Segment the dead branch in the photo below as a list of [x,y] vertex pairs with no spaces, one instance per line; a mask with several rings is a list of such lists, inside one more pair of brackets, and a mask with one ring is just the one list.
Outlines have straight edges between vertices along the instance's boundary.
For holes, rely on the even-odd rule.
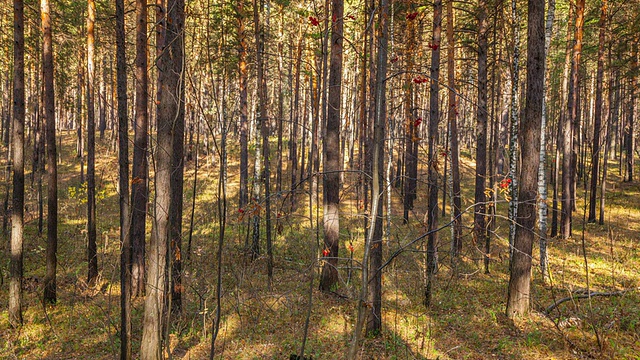
[[556,308],[563,303],[572,300],[579,299],[583,299],[600,296],[601,297],[607,297],[620,296],[630,292],[636,291],[640,289],[640,288],[635,288],[617,291],[609,292],[602,292],[594,291],[586,293],[585,292],[575,293],[570,296],[561,299],[555,302],[551,305],[546,308],[545,313],[549,314]]

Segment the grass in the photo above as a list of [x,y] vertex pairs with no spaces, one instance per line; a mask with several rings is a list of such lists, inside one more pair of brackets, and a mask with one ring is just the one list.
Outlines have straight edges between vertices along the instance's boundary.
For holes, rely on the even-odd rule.
[[[364,359],[572,359],[577,358],[640,359],[640,293],[636,291],[613,297],[603,297],[565,302],[547,317],[543,310],[553,302],[587,286],[582,243],[583,229],[591,290],[608,291],[640,287],[640,254],[637,243],[640,227],[640,186],[636,183],[620,183],[615,166],[610,170],[606,225],[582,224],[583,192],[579,192],[578,210],[574,215],[574,237],[568,240],[551,239],[549,250],[552,282],[542,283],[536,267],[533,272],[532,312],[527,318],[511,321],[504,316],[508,270],[506,203],[498,204],[492,251],[491,274],[483,274],[481,252],[474,246],[470,232],[471,214],[464,214],[465,235],[460,276],[454,277],[448,265],[449,229],[439,233],[440,269],[436,279],[433,307],[427,310],[422,306],[424,254],[419,243],[400,255],[383,272],[383,332],[378,336],[363,339],[359,355]],[[86,286],[84,201],[79,179],[79,164],[74,155],[74,134],[63,133],[59,189],[60,211],[58,266],[58,304],[42,306],[41,298],[43,289],[45,236],[37,234],[37,212],[34,189],[27,186],[25,253],[25,325],[16,331],[9,328],[7,310],[9,260],[6,251],[1,256],[3,280],[0,293],[0,359],[117,359],[119,348],[119,265],[117,173],[116,153],[108,151],[107,140],[98,144],[98,239],[100,282],[94,289]],[[336,290],[342,297],[317,292],[318,251],[323,233],[309,223],[308,195],[298,194],[298,210],[289,211],[288,198],[275,196],[276,212],[282,214],[274,241],[275,267],[271,289],[267,288],[266,257],[250,262],[244,250],[247,237],[247,217],[238,212],[236,202],[238,164],[232,156],[226,186],[231,203],[225,241],[222,280],[222,320],[217,344],[216,359],[285,359],[299,350],[308,306],[309,281],[315,279],[306,354],[316,359],[341,359],[347,351],[355,321],[355,295],[360,284],[357,262],[341,261],[341,281]],[[215,255],[218,241],[217,160],[201,155],[191,258],[184,265],[185,307],[181,317],[173,319],[170,340],[173,357],[188,359],[208,358],[211,324],[215,310]],[[357,180],[354,174],[345,174],[341,212],[341,256],[349,256],[345,246],[352,241],[355,260],[361,259],[363,242],[362,221],[364,213],[352,190]],[[385,245],[385,256],[422,233],[426,184],[420,184],[415,217],[409,225],[402,225],[399,194],[393,194],[392,227]],[[184,247],[186,243],[192,197],[193,163],[188,163],[185,174]],[[143,300],[134,298],[133,321],[133,349],[136,354],[140,345]],[[464,206],[472,204],[473,160],[463,158]],[[316,205],[311,214],[323,214]],[[540,261],[534,248],[534,266]]]

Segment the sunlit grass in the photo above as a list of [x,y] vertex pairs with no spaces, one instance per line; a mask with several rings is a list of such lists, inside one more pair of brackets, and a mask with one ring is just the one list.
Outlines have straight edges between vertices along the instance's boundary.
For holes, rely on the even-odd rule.
[[[440,266],[435,285],[434,305],[427,311],[422,304],[423,292],[424,254],[421,241],[407,248],[383,272],[383,331],[378,338],[366,337],[361,344],[361,357],[375,359],[571,359],[577,357],[632,359],[640,357],[640,294],[630,291],[621,296],[574,300],[562,304],[547,317],[543,310],[555,301],[587,286],[584,256],[586,252],[590,290],[606,292],[640,287],[640,252],[636,243],[640,228],[640,186],[618,182],[617,169],[611,169],[605,226],[582,223],[584,195],[579,191],[578,210],[574,214],[574,234],[570,240],[551,239],[549,245],[551,281],[541,283],[537,244],[534,249],[532,312],[529,317],[511,322],[504,314],[508,276],[507,205],[504,201],[497,206],[496,232],[492,239],[491,274],[483,274],[481,244],[474,244],[471,233],[472,213],[463,214],[464,246],[459,278],[453,276],[449,263],[449,228],[440,233],[438,243]],[[261,243],[262,256],[252,263],[244,246],[250,238],[249,216],[237,211],[237,147],[231,144],[227,183],[228,209],[222,275],[222,300],[220,331],[216,344],[216,359],[284,359],[299,350],[309,303],[309,281],[314,280],[306,353],[316,359],[343,359],[351,340],[355,318],[356,295],[361,283],[359,265],[363,252],[363,221],[366,210],[354,198],[357,175],[346,173],[342,196],[340,284],[334,291],[342,296],[324,295],[317,290],[323,231],[315,216],[322,216],[322,204],[315,203],[309,212],[309,183],[299,189],[296,211],[290,211],[289,198],[273,196],[274,222],[281,225],[274,234],[274,278],[269,291],[265,243]],[[61,217],[59,232],[58,305],[41,305],[46,234],[37,235],[37,207],[31,187],[25,242],[25,325],[19,331],[9,329],[6,309],[7,281],[2,285],[0,323],[0,358],[107,359],[117,357],[119,347],[119,247],[117,173],[116,153],[107,154],[107,140],[100,144],[97,168],[98,188],[103,193],[98,205],[98,247],[101,279],[96,289],[86,287],[86,206],[81,196],[71,196],[70,189],[79,187],[79,168],[73,134],[64,134],[59,192]],[[191,229],[192,233],[191,256],[184,264],[185,299],[183,316],[172,320],[171,349],[175,358],[207,358],[215,313],[216,259],[219,231],[218,159],[212,154],[200,157],[193,230],[190,225],[194,162],[186,163],[183,223],[183,252]],[[392,193],[392,227],[389,239],[385,239],[385,257],[422,234],[427,185],[419,184],[419,197],[409,225],[402,225],[402,205],[396,188]],[[463,207],[473,204],[473,161],[463,158]],[[142,299],[137,298],[133,307],[134,353],[140,348]],[[289,176],[286,168],[283,189],[288,189]],[[346,246],[350,243],[354,246],[353,261]],[[3,252],[2,262],[9,263]]]

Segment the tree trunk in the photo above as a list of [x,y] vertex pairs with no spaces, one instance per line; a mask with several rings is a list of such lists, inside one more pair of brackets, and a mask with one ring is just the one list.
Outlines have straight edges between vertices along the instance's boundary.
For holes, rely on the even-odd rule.
[[240,163],[240,171],[239,208],[243,209],[248,203],[248,107],[247,99],[248,73],[248,67],[246,58],[247,54],[247,45],[244,18],[245,14],[244,9],[244,1],[237,1],[237,13],[239,45],[238,56],[238,77],[239,93],[240,97],[239,102],[239,111]]
[[437,255],[436,250],[437,246],[438,206],[438,155],[437,151],[438,139],[439,109],[439,95],[440,53],[442,13],[442,0],[435,0],[434,5],[433,28],[432,39],[430,45],[432,50],[431,54],[429,124],[428,135],[429,139],[428,146],[428,190],[429,196],[427,216],[427,229],[429,233],[427,243],[427,256],[426,260],[427,276],[427,281],[424,301],[425,307],[429,308],[433,297],[432,293],[433,279],[437,270]]
[[636,74],[638,67],[638,52],[637,43],[632,43],[631,66],[632,71],[630,76],[629,97],[629,109],[627,113],[627,123],[625,127],[625,148],[626,152],[625,156],[626,164],[624,181],[629,182],[633,181],[635,139],[634,128],[634,123],[636,104],[636,87],[637,85]]
[[540,147],[538,177],[538,191],[539,195],[538,204],[539,243],[540,253],[540,266],[543,282],[546,281],[548,265],[547,242],[547,225],[548,209],[547,200],[548,196],[546,172],[546,151],[547,143],[546,139],[547,129],[547,108],[546,104],[547,92],[547,64],[546,59],[551,41],[555,11],[555,0],[549,0],[548,5],[548,9],[545,27],[544,53],[545,59],[543,72],[544,74],[542,87],[543,91],[540,138]]
[[596,80],[595,109],[593,131],[593,142],[592,149],[590,189],[590,195],[588,221],[591,223],[596,221],[596,208],[599,171],[600,146],[602,114],[603,91],[605,51],[605,42],[607,22],[607,0],[603,0],[601,6],[601,11],[599,23],[600,32],[599,30],[598,52]]
[[450,129],[450,149],[449,154],[451,158],[452,196],[452,201],[453,233],[451,247],[452,263],[455,263],[462,249],[461,188],[460,183],[458,132],[458,124],[457,117],[459,109],[456,97],[455,70],[455,49],[454,26],[454,13],[452,1],[447,1],[447,27],[446,31],[447,41],[447,67],[448,97],[448,118]]
[[54,303],[58,300],[56,295],[57,241],[58,202],[57,193],[57,167],[56,134],[54,79],[53,47],[50,12],[50,0],[40,0],[43,35],[43,80],[44,84],[43,91],[44,114],[46,126],[47,170],[48,204],[47,225],[46,269],[44,293],[44,302]]
[[167,256],[172,233],[171,214],[175,205],[172,185],[173,159],[175,149],[174,142],[183,142],[182,134],[175,128],[184,129],[184,74],[183,70],[184,54],[184,0],[168,0],[166,10],[166,21],[164,25],[163,49],[158,60],[158,90],[160,94],[157,109],[157,134],[155,207],[149,256],[149,263],[143,322],[143,329],[140,359],[156,359],[161,358],[162,345],[164,332],[166,324],[163,320],[166,311],[167,281]]
[[116,0],[116,48],[117,70],[118,134],[119,192],[120,220],[120,239],[121,243],[120,274],[121,291],[120,298],[121,309],[120,336],[120,360],[128,360],[132,359],[131,340],[131,289],[132,285],[131,274],[132,255],[131,238],[129,230],[130,215],[129,200],[129,164],[128,139],[127,94],[126,53],[125,42],[126,38],[125,29],[124,0]]
[[517,212],[518,206],[518,180],[517,176],[518,146],[519,115],[518,104],[519,74],[520,48],[519,27],[520,29],[519,18],[517,11],[517,0],[512,0],[512,27],[514,39],[514,50],[512,62],[512,72],[511,81],[512,85],[511,92],[510,136],[509,147],[509,172],[507,178],[510,198],[508,215],[509,221],[509,250],[511,256],[515,237]]
[[565,120],[563,128],[563,149],[562,202],[561,233],[563,239],[568,239],[571,233],[572,214],[575,194],[573,187],[576,178],[575,167],[575,156],[574,152],[576,131],[574,124],[576,123],[578,116],[578,103],[579,99],[578,92],[579,66],[582,48],[582,43],[584,19],[584,14],[585,0],[577,0],[576,5],[576,16],[574,42],[572,51],[571,74],[571,78],[569,86],[567,112],[568,116]]
[[94,0],[88,0],[87,35],[87,94],[86,98],[87,104],[87,148],[88,152],[87,169],[87,222],[88,244],[87,259],[88,257],[88,279],[87,283],[91,286],[95,285],[98,275],[98,268],[96,238],[95,179],[95,71],[95,34],[94,29],[95,25],[96,9]]
[[14,36],[13,59],[13,122],[12,126],[13,170],[13,190],[11,220],[12,227],[10,245],[11,257],[8,312],[10,325],[15,328],[21,326],[23,321],[22,314],[23,252],[24,216],[24,151],[25,103],[24,38],[24,0],[13,0],[14,12]]
[[375,76],[375,108],[373,128],[372,151],[372,171],[373,183],[371,195],[371,218],[369,227],[370,265],[369,272],[366,278],[370,284],[369,291],[369,297],[370,308],[367,321],[366,333],[371,336],[376,336],[380,334],[382,323],[381,311],[382,295],[382,274],[381,270],[383,249],[382,230],[384,195],[383,188],[384,173],[385,125],[387,113],[386,104],[386,86],[389,28],[389,14],[390,8],[388,0],[380,0],[379,27],[377,62],[377,70]]
[[324,174],[323,178],[324,200],[324,246],[323,255],[327,258],[323,266],[320,282],[320,289],[326,292],[331,291],[339,279],[337,270],[339,245],[339,204],[341,159],[340,144],[341,110],[342,57],[343,19],[344,0],[332,0],[332,18],[337,20],[332,22],[331,31],[331,53],[329,75],[329,93],[326,125],[323,145],[324,149]]
[[532,256],[533,242],[535,238],[535,212],[537,192],[537,171],[539,167],[540,137],[543,102],[544,68],[545,55],[544,10],[544,1],[528,1],[528,12],[527,84],[525,114],[525,120],[522,124],[522,158],[520,178],[520,187],[516,235],[514,239],[514,249],[510,266],[510,278],[508,290],[507,309],[507,316],[512,318],[526,314],[529,309]]
[[486,175],[486,169],[487,121],[488,117],[487,106],[487,52],[488,48],[487,35],[487,5],[486,0],[480,0],[478,4],[477,14],[478,28],[478,89],[476,133],[476,168],[475,175],[474,236],[477,244],[484,244],[486,235],[485,217],[486,209],[485,181]]
[[[132,295],[137,297],[145,295],[145,279],[146,275],[145,266],[145,250],[146,220],[148,197],[148,166],[147,159],[148,137],[148,95],[147,52],[147,0],[136,0],[136,32],[135,85],[135,107],[134,142],[131,189],[131,217],[130,232],[132,247]],[[155,9],[163,14],[159,16],[164,16],[163,9]],[[158,37],[159,42],[162,38],[160,29]]]

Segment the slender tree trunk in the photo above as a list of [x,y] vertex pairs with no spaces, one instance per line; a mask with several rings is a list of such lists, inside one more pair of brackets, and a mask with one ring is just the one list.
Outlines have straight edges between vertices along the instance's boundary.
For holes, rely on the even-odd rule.
[[429,139],[428,146],[428,182],[429,202],[427,216],[427,229],[429,233],[427,241],[427,257],[426,261],[427,275],[427,281],[425,292],[424,304],[428,308],[430,307],[433,295],[433,278],[437,270],[437,243],[438,239],[436,230],[438,225],[438,154],[437,150],[438,140],[439,108],[440,45],[441,41],[442,13],[442,0],[434,0],[433,32],[430,45],[431,49],[431,54],[429,124],[428,135]]
[[544,66],[545,58],[544,1],[528,1],[528,12],[527,84],[525,114],[525,120],[522,124],[522,158],[520,178],[520,187],[516,234],[514,241],[514,249],[510,266],[510,277],[506,313],[509,318],[521,316],[527,313],[529,309],[532,256],[532,249],[535,236],[535,212],[537,192],[537,171],[539,167],[540,138],[543,104]]
[[[136,94],[135,99],[135,115],[133,161],[131,188],[131,217],[130,232],[132,247],[132,296],[141,296],[145,295],[145,252],[146,220],[148,197],[148,166],[147,159],[148,137],[148,95],[147,50],[147,0],[136,0],[136,45],[135,74],[136,78],[135,87]],[[164,16],[163,9],[158,7],[157,11],[161,12],[160,16]],[[157,39],[161,42],[162,36],[159,32]]]
[[636,90],[637,83],[636,74],[638,67],[638,46],[635,41],[632,46],[631,61],[631,65],[632,71],[630,76],[629,97],[629,109],[627,113],[627,123],[625,127],[625,161],[626,159],[625,176],[624,181],[629,182],[633,181],[635,138],[634,127],[636,104],[636,99],[637,95]]
[[96,238],[96,223],[95,172],[95,71],[95,25],[96,9],[94,0],[88,0],[87,35],[87,94],[86,98],[87,102],[87,148],[88,152],[87,169],[87,219],[88,249],[87,253],[88,261],[88,285],[94,286],[98,276],[98,268]]
[[131,339],[132,330],[131,321],[131,295],[132,281],[131,276],[132,252],[130,230],[129,225],[130,219],[129,196],[129,176],[128,125],[127,108],[128,104],[127,93],[125,17],[124,12],[124,0],[116,0],[116,47],[118,127],[119,196],[120,214],[120,239],[121,243],[120,274],[121,291],[120,300],[121,307],[120,338],[120,360],[132,360]]
[[447,27],[446,31],[447,41],[447,67],[448,97],[448,118],[450,129],[450,147],[452,186],[452,200],[453,234],[451,246],[452,262],[455,264],[462,249],[461,190],[460,183],[458,132],[458,124],[457,117],[459,109],[456,97],[455,70],[455,50],[453,1],[447,1]]
[[51,13],[49,0],[40,0],[43,35],[43,79],[44,85],[43,92],[44,114],[46,126],[47,160],[47,174],[48,200],[47,228],[46,269],[44,293],[44,302],[54,303],[58,300],[56,295],[57,241],[58,202],[57,193],[57,157],[54,81],[53,47],[50,12]]
[[23,321],[22,314],[23,252],[24,216],[24,151],[25,105],[24,36],[24,2],[20,0],[13,0],[14,19],[13,74],[13,122],[12,126],[13,158],[13,190],[11,220],[12,227],[10,244],[11,258],[9,293],[9,306],[8,310],[10,325],[15,328],[21,326]]
[[509,233],[510,257],[513,251],[513,243],[515,238],[516,226],[516,221],[518,206],[518,179],[517,175],[518,163],[518,144],[519,116],[518,101],[519,77],[520,45],[519,31],[520,27],[520,22],[517,10],[517,0],[512,0],[512,27],[514,39],[514,50],[512,64],[512,74],[511,81],[512,85],[511,92],[510,136],[509,147],[509,172],[507,178],[510,197],[508,217],[509,219]]
[[240,154],[240,177],[239,200],[239,208],[244,208],[248,202],[248,109],[247,95],[248,77],[248,67],[246,58],[247,54],[247,44],[244,20],[245,13],[244,8],[244,0],[237,1],[237,11],[238,15],[237,20],[239,42],[238,55],[238,74],[239,96],[240,94],[239,104],[240,122],[239,120]]
[[605,56],[605,33],[607,25],[607,0],[603,0],[601,6],[601,11],[599,23],[599,29],[598,54],[596,78],[595,111],[594,117],[592,154],[591,165],[590,194],[588,222],[596,222],[596,210],[597,194],[599,175],[599,170],[600,148],[602,114],[604,66]]
[[77,135],[76,154],[80,164],[80,183],[85,183],[84,162],[84,150],[85,148],[83,132],[84,132],[83,125],[83,96],[84,74],[84,68],[82,65],[84,62],[84,53],[81,49],[79,53],[79,63],[77,72],[76,109],[76,129]]
[[327,292],[332,290],[338,280],[338,273],[337,269],[339,245],[339,204],[341,159],[340,142],[341,112],[342,54],[343,24],[343,17],[344,0],[332,0],[332,18],[337,20],[332,22],[331,31],[331,53],[329,75],[329,93],[326,125],[323,145],[324,149],[324,174],[323,178],[324,202],[324,248],[323,253],[327,258],[323,266],[320,284],[320,290]]
[[[414,206],[414,202],[416,198],[418,153],[417,154],[418,137],[416,134],[422,120],[414,109],[413,99],[414,97],[414,87],[419,85],[417,83],[413,86],[414,57],[408,54],[415,54],[416,38],[416,26],[414,23],[419,21],[408,16],[406,22],[406,55],[406,66],[407,74],[405,82],[404,97],[405,119],[406,117],[405,128],[404,170],[403,193],[403,220],[405,224],[409,222],[409,216]],[[413,4],[411,1],[407,6],[407,10],[409,14],[413,14]]]
[[544,54],[545,57],[543,73],[544,73],[542,88],[543,92],[540,138],[540,147],[538,177],[538,214],[539,234],[540,266],[543,282],[546,281],[548,265],[547,242],[547,223],[548,209],[547,200],[548,196],[546,172],[546,153],[547,143],[546,139],[547,129],[546,131],[547,123],[547,63],[546,59],[551,41],[555,11],[555,0],[549,0],[545,27]]
[[568,117],[564,123],[563,142],[563,147],[562,206],[561,229],[562,238],[567,239],[571,234],[572,213],[575,200],[574,185],[576,177],[575,166],[576,133],[575,123],[578,121],[578,104],[579,100],[578,91],[579,68],[582,46],[585,0],[577,0],[576,5],[576,16],[574,42],[572,53],[571,78],[568,95]]
[[487,174],[486,169],[487,121],[488,117],[487,104],[487,52],[488,48],[487,33],[487,0],[480,0],[478,4],[477,14],[478,28],[478,89],[477,112],[476,135],[476,170],[475,175],[474,236],[477,244],[484,244],[486,235],[485,217],[486,211],[485,179]]

